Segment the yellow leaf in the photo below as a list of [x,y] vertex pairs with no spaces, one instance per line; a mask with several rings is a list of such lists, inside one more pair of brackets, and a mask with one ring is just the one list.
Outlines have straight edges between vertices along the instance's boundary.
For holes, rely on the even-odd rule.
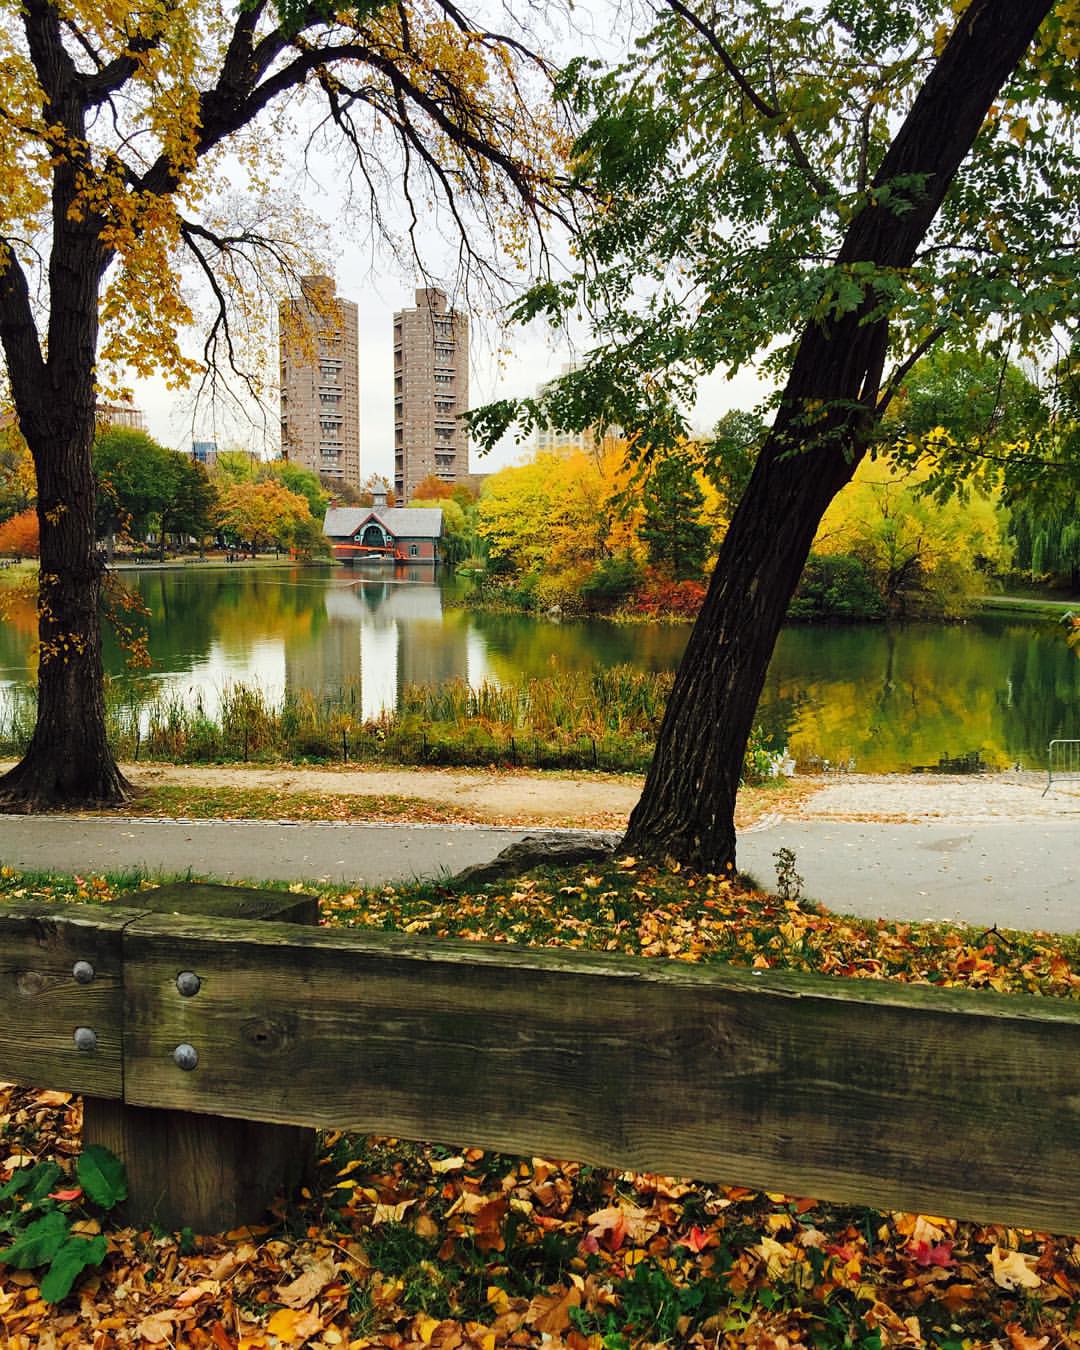
[[1013,120],[1009,129],[1011,137],[1019,144],[1023,144],[1026,138],[1029,125],[1028,119],[1021,117]]
[[296,1329],[296,1324],[300,1317],[300,1313],[295,1310],[287,1308],[281,1308],[273,1316],[267,1324],[267,1331],[281,1340],[290,1343],[299,1339]]
[[440,1321],[426,1314],[421,1313],[417,1315],[415,1326],[424,1344],[429,1344],[435,1332],[440,1325]]
[[493,1308],[496,1314],[500,1316],[508,1311],[510,1307],[510,1299],[506,1290],[499,1286],[492,1285],[487,1288],[487,1301]]

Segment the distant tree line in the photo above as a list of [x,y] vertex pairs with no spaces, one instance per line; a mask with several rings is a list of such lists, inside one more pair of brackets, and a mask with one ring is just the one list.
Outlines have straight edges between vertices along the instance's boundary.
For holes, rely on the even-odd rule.
[[[165,447],[141,430],[112,426],[100,430],[93,445],[96,534],[110,560],[118,551],[145,555],[152,549],[162,560],[170,546],[179,551],[204,551],[209,541],[236,552],[286,548],[308,556],[325,550],[321,526],[330,497],[312,471],[285,460],[263,461],[241,450],[221,452],[209,469],[191,456]],[[8,428],[0,441],[0,554],[37,557],[38,529],[33,464],[17,430]]]

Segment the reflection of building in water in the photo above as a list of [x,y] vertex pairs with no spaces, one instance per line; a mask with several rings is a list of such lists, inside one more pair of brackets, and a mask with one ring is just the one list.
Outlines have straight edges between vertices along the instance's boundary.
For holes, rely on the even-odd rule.
[[324,594],[326,621],[313,639],[288,646],[286,661],[288,685],[295,689],[334,690],[349,684],[360,685],[360,704],[364,718],[375,717],[383,710],[397,705],[403,687],[409,683],[436,683],[455,678],[469,678],[471,671],[483,669],[482,655],[470,648],[467,622],[447,624],[444,618],[441,589],[432,582],[432,569],[422,566],[388,568],[369,579],[353,580],[355,573],[335,576]]

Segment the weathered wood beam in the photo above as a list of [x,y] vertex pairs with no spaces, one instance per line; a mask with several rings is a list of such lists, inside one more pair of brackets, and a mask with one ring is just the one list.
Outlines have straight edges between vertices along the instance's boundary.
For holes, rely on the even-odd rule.
[[[261,1221],[276,1196],[289,1199],[313,1168],[316,1138],[313,1128],[268,1122],[265,1116],[236,1120],[228,1110],[204,1115],[183,1109],[165,1109],[169,1104],[133,1105],[127,1096],[122,1102],[88,1095],[84,1101],[84,1142],[106,1146],[125,1162],[129,1192],[122,1211],[125,1221],[141,1227],[154,1224],[167,1229],[190,1227],[198,1232],[220,1232]],[[264,919],[290,925],[318,923],[318,896],[184,881],[141,891],[129,898],[151,914],[224,917],[232,921]],[[131,965],[125,968],[126,1033],[138,1016],[142,991]],[[180,969],[172,974],[171,998],[182,1006],[197,996],[196,992],[181,992]]]
[[[1080,1005],[1065,1001],[566,952],[225,920],[145,916],[127,925],[124,935],[129,1001],[125,1045],[125,1093],[128,1103],[286,1123],[342,1127],[717,1180],[818,1198],[1080,1232]],[[180,969],[199,975],[198,996],[178,999],[174,981]],[[185,1071],[172,1058],[181,1043],[195,1047],[198,1065]]]
[[113,909],[100,906],[14,902],[0,907],[0,1076],[8,1081],[110,1098],[122,1096],[123,976],[121,943],[123,928],[142,912],[137,909]]

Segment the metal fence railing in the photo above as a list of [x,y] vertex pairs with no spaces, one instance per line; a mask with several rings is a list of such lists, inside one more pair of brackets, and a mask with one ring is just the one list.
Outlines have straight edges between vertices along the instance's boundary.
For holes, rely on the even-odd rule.
[[1080,739],[1054,739],[1049,742],[1048,751],[1048,780],[1042,795],[1045,796],[1054,783],[1069,781],[1080,782]]

